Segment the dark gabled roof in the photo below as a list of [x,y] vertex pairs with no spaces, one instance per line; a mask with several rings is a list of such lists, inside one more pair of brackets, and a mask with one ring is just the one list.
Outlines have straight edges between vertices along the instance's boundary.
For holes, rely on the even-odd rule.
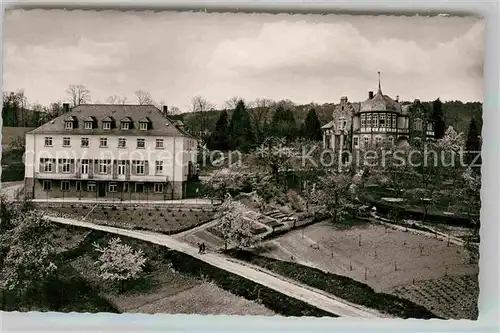
[[131,118],[127,116],[123,118],[119,121],[122,122],[133,122],[132,118]]
[[379,88],[376,95],[360,103],[360,112],[387,111],[396,112],[401,113],[401,107],[400,103],[394,100],[388,96],[383,94],[379,84]]
[[140,119],[139,122],[140,123],[151,123],[151,121],[148,117],[144,117]]
[[114,122],[114,119],[112,117],[108,116],[107,116],[102,119],[100,120],[103,122]]
[[93,122],[95,121],[95,117],[93,116],[89,116],[91,115],[87,116],[82,120],[85,122]]
[[151,136],[182,136],[195,138],[185,131],[176,127],[170,119],[166,117],[159,109],[152,105],[124,105],[102,104],[83,104],[72,109],[67,113],[54,119],[31,131],[28,133],[55,134],[68,134],[68,130],[64,127],[64,120],[71,116],[75,117],[78,122],[93,121],[98,118],[112,117],[121,121],[129,121],[137,124],[141,119],[145,118],[149,119],[151,125],[148,131],[139,130],[139,126],[133,126],[128,130],[123,130],[119,127],[109,130],[103,130],[100,126],[93,129],[84,129],[84,126],[78,126],[70,132],[75,135],[104,134]]

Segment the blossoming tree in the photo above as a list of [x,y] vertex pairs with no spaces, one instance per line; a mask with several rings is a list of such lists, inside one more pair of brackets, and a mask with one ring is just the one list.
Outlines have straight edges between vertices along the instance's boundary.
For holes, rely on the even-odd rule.
[[108,245],[104,248],[97,244],[94,245],[95,250],[101,254],[96,263],[99,265],[100,277],[105,280],[121,282],[121,290],[123,293],[124,287],[124,282],[130,280],[138,278],[143,269],[146,261],[142,249],[135,250],[127,244],[121,243],[121,238],[114,238],[109,241]]

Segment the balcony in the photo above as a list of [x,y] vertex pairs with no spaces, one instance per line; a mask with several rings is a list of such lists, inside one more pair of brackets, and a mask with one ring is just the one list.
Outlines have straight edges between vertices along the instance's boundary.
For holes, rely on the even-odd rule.
[[66,180],[71,179],[77,179],[76,173],[66,173],[48,172],[35,172],[35,178],[42,179]]
[[138,181],[157,182],[162,182],[169,181],[170,178],[168,176],[164,175],[130,175],[129,179],[127,180],[134,181]]

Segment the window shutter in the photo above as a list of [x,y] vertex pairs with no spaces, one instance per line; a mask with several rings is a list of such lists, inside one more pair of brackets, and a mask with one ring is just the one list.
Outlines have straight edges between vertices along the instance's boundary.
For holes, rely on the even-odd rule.
[[149,175],[149,162],[147,161],[145,161],[145,175]]
[[75,161],[76,160],[72,159],[70,161],[70,171],[71,173],[75,173]]
[[57,172],[60,173],[62,172],[62,159],[58,159],[57,168]]
[[137,171],[136,168],[136,162],[134,159],[132,162],[131,174],[134,175],[138,174],[135,172]]

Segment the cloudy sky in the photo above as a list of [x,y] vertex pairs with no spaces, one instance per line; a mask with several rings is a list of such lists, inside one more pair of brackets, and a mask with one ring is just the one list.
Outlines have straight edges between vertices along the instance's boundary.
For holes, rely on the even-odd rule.
[[92,100],[104,102],[109,95],[128,96],[130,103],[135,102],[134,93],[138,89],[149,91],[154,98],[186,110],[192,96],[200,95],[219,105],[234,94],[249,100],[257,98],[290,99],[297,103],[337,102],[344,95],[355,101],[365,100],[368,90],[377,90],[377,71],[381,71],[382,89],[385,94],[405,100],[431,100],[439,97],[444,100],[483,101],[483,45],[484,23],[477,18],[368,16],[326,15],[217,14],[162,12],[118,12],[18,10],[6,13],[4,17],[4,90],[24,89],[29,101],[45,104],[66,98],[65,89],[70,84],[84,84],[91,90]]

